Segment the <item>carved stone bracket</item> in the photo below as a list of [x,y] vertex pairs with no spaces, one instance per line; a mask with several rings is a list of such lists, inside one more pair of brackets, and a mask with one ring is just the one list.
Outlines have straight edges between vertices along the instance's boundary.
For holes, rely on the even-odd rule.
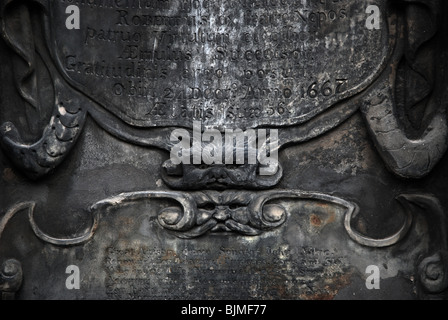
[[98,227],[101,214],[108,214],[110,210],[152,199],[164,199],[176,201],[180,205],[163,208],[158,214],[157,221],[161,227],[181,238],[194,238],[210,232],[231,232],[251,236],[259,235],[264,232],[276,229],[285,223],[289,214],[282,205],[270,202],[279,199],[302,200],[314,200],[343,207],[349,217],[353,216],[358,210],[356,205],[337,197],[315,192],[307,192],[295,190],[278,190],[254,193],[237,191],[225,192],[212,191],[191,193],[168,191],[145,191],[125,193],[100,201],[91,206],[90,211],[92,215],[92,224],[85,234],[71,238],[55,238],[41,230],[34,219],[35,202],[25,202],[17,204],[9,209],[0,222],[0,240],[4,229],[11,218],[19,212],[26,210],[33,233],[43,241],[54,245],[65,246],[78,245],[90,240],[94,235]]
[[279,163],[275,174],[263,176],[258,174],[260,164],[254,165],[249,164],[228,166],[226,165],[210,165],[212,166],[202,165],[198,166],[181,164],[177,165],[173,165],[171,160],[167,160],[162,167],[162,178],[169,187],[176,189],[185,189],[192,190],[213,189],[240,188],[262,189],[266,189],[274,186],[281,180],[283,173],[282,165]]
[[367,236],[360,233],[352,227],[352,220],[356,217],[360,210],[351,211],[346,214],[344,224],[345,228],[352,239],[358,243],[365,246],[378,248],[391,246],[397,243],[407,235],[412,224],[413,219],[413,215],[406,202],[406,197],[403,195],[401,195],[396,198],[400,203],[404,209],[405,220],[401,228],[395,233],[387,237],[382,239],[378,239]]

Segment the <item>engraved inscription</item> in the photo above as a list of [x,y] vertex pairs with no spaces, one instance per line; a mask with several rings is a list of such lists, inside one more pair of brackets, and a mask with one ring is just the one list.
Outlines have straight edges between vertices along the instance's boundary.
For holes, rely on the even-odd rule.
[[[69,4],[79,5],[82,22],[79,31],[67,30],[53,34],[53,49],[60,69],[67,80],[113,113],[132,125],[141,126],[173,125],[190,126],[193,120],[200,120],[206,125],[225,127],[247,127],[266,124],[286,125],[304,122],[324,111],[339,101],[358,92],[370,84],[381,69],[388,53],[388,37],[387,28],[372,31],[365,28],[365,7],[353,0],[243,0],[223,1],[195,0],[122,1],[102,0],[63,0],[52,3],[51,25],[63,24],[62,13]],[[365,48],[377,48],[366,55]],[[376,4],[385,5],[385,1],[376,1]]]
[[[249,249],[245,247],[228,247],[223,245],[216,250],[206,249],[196,249],[191,247],[177,248],[143,246],[136,248],[121,248],[114,246],[107,248],[104,262],[106,273],[106,293],[110,299],[154,299],[179,298],[196,299],[205,298],[209,295],[237,298],[245,297],[302,298],[331,294],[331,289],[334,279],[342,279],[347,276],[348,266],[348,258],[338,253],[337,248],[321,249],[307,246],[291,248],[287,245],[257,249]],[[240,288],[236,293],[234,289],[236,285]],[[334,283],[334,288],[336,292],[338,284]],[[322,290],[325,284],[327,290]]]

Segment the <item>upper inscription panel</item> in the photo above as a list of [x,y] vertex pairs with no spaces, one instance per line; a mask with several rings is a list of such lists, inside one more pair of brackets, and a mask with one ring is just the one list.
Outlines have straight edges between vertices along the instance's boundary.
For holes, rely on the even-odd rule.
[[[59,68],[68,82],[129,124],[142,127],[163,126],[191,126],[192,120],[201,120],[205,125],[239,128],[273,125],[283,126],[305,122],[341,100],[353,95],[367,87],[383,68],[389,52],[389,34],[386,20],[381,18],[381,29],[370,29],[366,27],[368,1],[343,0],[90,0],[52,0],[49,21],[53,54]],[[69,5],[78,5],[80,13],[80,29],[68,29],[64,26],[68,17],[66,10]],[[386,0],[374,2],[384,12]]]

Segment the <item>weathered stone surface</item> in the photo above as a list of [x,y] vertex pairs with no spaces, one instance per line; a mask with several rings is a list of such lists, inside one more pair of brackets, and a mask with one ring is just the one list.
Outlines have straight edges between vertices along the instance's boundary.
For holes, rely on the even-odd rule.
[[[35,1],[0,0],[1,32],[0,47],[0,291],[4,299],[290,299],[446,299],[448,286],[447,240],[447,108],[448,26],[443,20],[448,8],[444,1],[379,0],[362,2],[350,0],[134,0],[81,0]],[[224,136],[226,130],[242,130],[249,136],[243,151],[249,160],[249,146],[266,136],[269,143],[278,136],[278,148],[269,147],[271,157],[278,152],[278,167],[271,175],[263,175],[266,165],[259,156],[254,163],[208,163],[203,156],[199,163],[175,163],[170,152],[177,141],[172,139],[174,129],[196,138],[193,124],[199,122],[201,131]],[[379,270],[379,289],[369,287],[370,265]],[[79,9],[79,29],[68,27],[75,21]],[[79,288],[74,285],[79,271]]]
[[[51,8],[49,22],[53,31],[51,41],[53,54],[65,79],[128,123],[139,126],[171,125],[191,127],[193,119],[203,121],[204,125],[243,128],[264,125],[280,125],[302,123],[329,108],[334,104],[363,90],[377,77],[384,67],[390,52],[388,28],[382,28],[373,32],[365,27],[365,7],[354,1],[282,1],[267,2],[237,1],[204,1],[98,2],[79,4],[83,19],[82,27],[77,32],[57,27],[65,24],[67,1],[57,1]],[[387,1],[379,1],[378,5],[384,9]]]

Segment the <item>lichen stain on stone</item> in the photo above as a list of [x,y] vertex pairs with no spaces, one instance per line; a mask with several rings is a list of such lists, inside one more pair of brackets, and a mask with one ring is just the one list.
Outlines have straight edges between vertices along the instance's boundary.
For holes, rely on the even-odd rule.
[[310,217],[310,222],[312,226],[319,227],[321,226],[322,222],[318,215],[314,214],[313,213]]

